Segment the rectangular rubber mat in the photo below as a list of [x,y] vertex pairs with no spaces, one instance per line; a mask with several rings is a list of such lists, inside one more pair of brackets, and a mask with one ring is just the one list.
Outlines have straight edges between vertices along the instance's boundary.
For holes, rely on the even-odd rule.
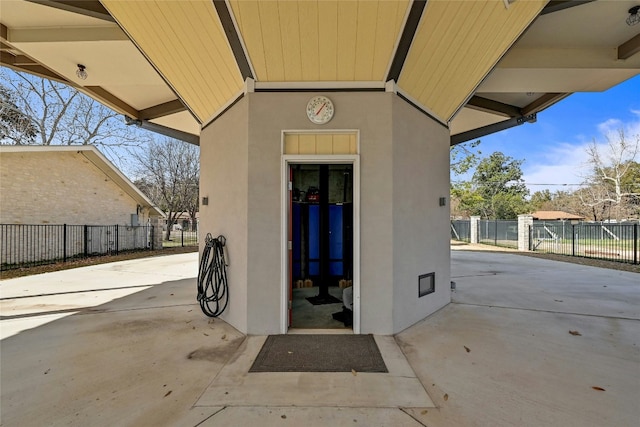
[[307,335],[290,334],[286,335],[269,335],[249,371],[250,372],[365,372],[387,373],[388,371],[373,335]]

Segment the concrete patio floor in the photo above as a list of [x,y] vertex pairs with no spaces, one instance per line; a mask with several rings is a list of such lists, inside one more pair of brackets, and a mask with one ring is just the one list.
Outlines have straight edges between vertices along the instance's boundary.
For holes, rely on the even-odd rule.
[[[242,368],[254,358],[264,337],[246,337],[224,322],[205,318],[195,301],[196,253],[114,263],[2,281],[0,287],[1,425],[6,426],[73,425],[82,426],[356,426],[637,426],[640,421],[640,275],[503,253],[452,251],[453,303],[394,337],[376,337],[387,363],[394,365],[389,374],[269,374],[268,382],[253,377]],[[246,399],[232,394],[237,390],[247,392]],[[415,384],[426,397],[417,399]],[[373,390],[370,396],[362,396],[362,390]]]

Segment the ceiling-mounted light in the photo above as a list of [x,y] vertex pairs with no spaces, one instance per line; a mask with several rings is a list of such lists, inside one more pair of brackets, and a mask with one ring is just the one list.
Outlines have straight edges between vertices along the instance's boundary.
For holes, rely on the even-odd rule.
[[76,73],[77,77],[85,81],[88,76],[88,74],[85,66],[81,64],[77,64],[77,68]]
[[636,25],[636,24],[640,23],[640,5],[638,5],[633,7],[628,10],[629,15],[626,20],[626,23],[630,26]]

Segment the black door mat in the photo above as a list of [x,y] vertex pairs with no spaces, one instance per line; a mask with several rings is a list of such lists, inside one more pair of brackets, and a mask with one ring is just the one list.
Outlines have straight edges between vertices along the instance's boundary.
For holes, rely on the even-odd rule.
[[342,302],[341,300],[333,296],[333,295],[328,294],[326,295],[319,295],[305,298],[312,304],[315,305],[333,304]]
[[364,372],[387,373],[388,371],[377,345],[372,335],[322,335],[291,334],[287,335],[272,335],[268,336],[249,372]]

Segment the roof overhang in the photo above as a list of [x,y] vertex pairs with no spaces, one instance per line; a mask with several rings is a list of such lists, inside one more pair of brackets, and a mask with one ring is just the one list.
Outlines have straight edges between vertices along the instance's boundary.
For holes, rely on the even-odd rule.
[[[404,99],[451,128],[452,142],[520,123],[574,92],[602,91],[640,73],[640,38],[637,27],[626,26],[627,11],[639,1],[615,1],[479,0],[473,1],[437,0],[267,1],[230,0],[146,1],[119,1],[1,0],[1,63],[8,67],[68,83],[136,122],[197,144],[200,129],[221,114],[248,90],[362,90],[366,87],[383,88],[391,81]],[[75,74],[77,64],[84,64],[90,77],[80,81]]]

